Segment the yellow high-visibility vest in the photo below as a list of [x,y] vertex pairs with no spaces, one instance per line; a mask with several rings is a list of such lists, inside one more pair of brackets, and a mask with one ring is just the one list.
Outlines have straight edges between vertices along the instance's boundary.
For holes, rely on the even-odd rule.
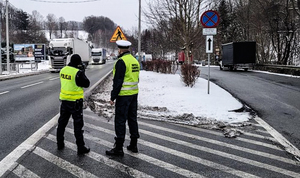
[[[119,94],[119,96],[127,96],[131,95],[138,94],[138,86],[140,67],[139,63],[131,54],[127,54],[123,56],[118,60],[123,60],[125,64],[126,68],[125,76],[124,79],[121,90]],[[114,76],[115,74],[115,67],[114,65],[113,74]],[[116,66],[116,63],[115,64]]]
[[76,75],[79,70],[79,69],[73,67],[67,66],[65,66],[65,67],[61,69],[60,74],[61,87],[60,96],[60,100],[75,101],[79,99],[83,99],[84,97],[84,92],[83,88],[76,85],[76,83],[75,79]]

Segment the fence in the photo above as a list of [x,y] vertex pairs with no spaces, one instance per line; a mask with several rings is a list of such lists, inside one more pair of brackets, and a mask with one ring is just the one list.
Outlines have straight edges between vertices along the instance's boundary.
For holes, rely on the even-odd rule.
[[[10,73],[20,73],[20,70],[29,70],[34,71],[38,70],[38,63],[11,63],[9,64],[10,68]],[[2,63],[2,72],[7,72],[7,63]]]

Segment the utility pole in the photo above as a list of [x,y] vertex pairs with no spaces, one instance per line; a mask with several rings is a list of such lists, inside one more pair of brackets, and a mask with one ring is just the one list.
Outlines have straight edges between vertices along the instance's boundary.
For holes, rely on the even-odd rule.
[[0,13],[0,75],[2,75],[2,9],[3,9],[1,6]]
[[9,48],[9,31],[8,16],[8,0],[6,0],[6,54],[7,68],[8,75],[10,72],[10,66],[9,51],[10,53]]
[[138,57],[140,65],[141,65],[141,60],[142,62],[141,57],[141,0],[139,0],[139,15],[138,30]]

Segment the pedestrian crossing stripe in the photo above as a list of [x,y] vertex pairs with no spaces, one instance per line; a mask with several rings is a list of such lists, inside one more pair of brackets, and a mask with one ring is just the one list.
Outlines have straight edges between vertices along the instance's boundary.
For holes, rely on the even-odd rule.
[[[266,172],[271,172],[275,174],[279,174],[284,177],[300,177],[300,172],[294,168],[299,164],[291,159],[286,158],[283,154],[277,151],[285,151],[281,149],[272,148],[272,150],[276,150],[276,155],[256,148],[248,148],[241,144],[228,143],[217,139],[211,139],[211,137],[202,136],[200,133],[207,133],[214,136],[222,136],[222,133],[218,131],[184,125],[180,125],[181,128],[187,128],[194,131],[190,132],[180,129],[168,128],[141,120],[139,120],[140,132],[144,138],[150,136],[155,138],[155,140],[159,140],[170,143],[166,144],[158,144],[161,142],[153,142],[148,139],[139,139],[139,145],[143,148],[149,148],[160,152],[165,155],[179,159],[183,159],[183,165],[194,164],[202,168],[212,169],[222,174],[231,175],[238,177],[260,177]],[[209,171],[205,170],[192,169],[167,159],[161,159],[148,153],[143,149],[138,153],[133,153],[124,149],[125,154],[138,160],[142,160],[151,167],[156,167],[164,171],[177,174],[183,177],[194,177],[205,178],[209,175],[211,175]],[[74,164],[70,160],[66,160],[54,151],[49,151],[45,149],[46,147],[34,146],[30,150],[34,154],[44,159],[54,165],[77,177],[99,177],[99,174],[89,169],[85,170],[80,164]],[[109,122],[96,116],[85,115],[86,120],[85,125],[86,131],[84,137],[88,142],[109,148],[113,147],[114,143],[106,140],[102,136],[100,139],[98,134],[94,135],[93,133],[100,133],[107,136],[115,136],[113,129],[113,122]],[[112,159],[92,149],[91,152],[85,155],[88,158],[133,177],[157,177],[157,175],[136,167],[132,167],[126,162]],[[22,162],[18,163],[14,161],[14,165],[10,169],[16,177],[32,177],[37,178],[42,177],[36,170]],[[262,141],[252,142],[257,139],[263,139],[260,135],[250,132],[245,139],[236,141],[254,144],[270,148],[272,147],[267,145],[262,145]],[[74,153],[78,150],[75,143],[65,140],[65,145],[67,149],[71,149]],[[222,159],[213,159],[186,151],[185,150],[192,150],[203,155],[214,155]],[[240,168],[239,164],[248,166],[252,169],[262,170],[264,172],[255,172]],[[45,138],[49,141],[56,143],[56,137],[52,132]],[[66,127],[66,132],[69,136],[73,136],[74,129],[70,127]],[[166,145],[170,144],[179,146],[178,148],[171,148]],[[243,153],[244,154],[236,154],[236,151]],[[94,123],[102,123],[99,125]],[[125,140],[129,141],[129,137]],[[181,147],[185,149],[177,149]],[[224,162],[218,160],[226,160]],[[183,137],[187,139],[180,139]]]
[[120,27],[121,26],[117,26],[117,27],[110,40],[110,42],[115,42],[119,40],[127,40],[127,39],[124,34]]

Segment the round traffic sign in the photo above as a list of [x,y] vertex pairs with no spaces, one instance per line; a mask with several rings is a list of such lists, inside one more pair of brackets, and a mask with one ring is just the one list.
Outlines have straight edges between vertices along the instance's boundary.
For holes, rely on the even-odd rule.
[[209,11],[205,11],[201,16],[201,25],[202,23],[203,27],[208,28],[214,28],[218,25],[220,20],[219,16],[217,12],[213,10],[207,10]]

